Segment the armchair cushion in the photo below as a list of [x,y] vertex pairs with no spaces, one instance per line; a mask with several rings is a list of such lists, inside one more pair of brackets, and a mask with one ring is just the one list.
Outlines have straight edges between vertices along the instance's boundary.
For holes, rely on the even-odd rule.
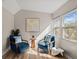
[[38,48],[42,49],[48,53],[48,48],[51,48],[55,46],[55,37],[51,35],[47,35],[43,38],[45,39],[40,40],[38,43]]
[[[10,46],[12,51],[19,53],[26,51],[27,48],[28,50],[29,46],[29,45],[27,41],[22,41],[22,40],[21,36],[16,36],[10,35],[9,40],[10,38]],[[17,41],[17,42],[16,43],[16,41]]]
[[43,39],[44,40],[40,40],[38,44],[38,48],[43,49],[44,52],[47,53],[48,53],[48,42]]
[[18,46],[20,53],[21,53],[25,51],[26,51],[27,48],[29,48],[29,44],[25,42],[20,42],[19,44],[18,42]]
[[47,46],[47,41],[43,40],[40,40],[38,44],[41,45],[45,46],[46,44]]
[[14,36],[15,40],[15,43],[19,43],[23,41],[22,40],[21,36]]

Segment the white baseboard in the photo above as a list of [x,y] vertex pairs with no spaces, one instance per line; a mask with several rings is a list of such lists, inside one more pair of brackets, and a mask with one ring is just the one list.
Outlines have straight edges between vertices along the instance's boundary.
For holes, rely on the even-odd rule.
[[6,50],[2,52],[2,56],[6,54],[10,49],[11,48],[7,48]]
[[67,54],[65,54],[65,57],[68,59],[72,59],[72,57]]

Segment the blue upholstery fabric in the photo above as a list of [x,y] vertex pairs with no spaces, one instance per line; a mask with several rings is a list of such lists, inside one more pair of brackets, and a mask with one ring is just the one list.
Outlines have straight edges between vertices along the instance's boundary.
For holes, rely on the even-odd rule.
[[[49,42],[55,41],[55,39],[55,37],[50,35],[47,35],[43,38],[45,39],[40,40],[38,44],[38,48],[43,49],[44,52],[48,53],[48,48]],[[56,42],[52,43],[52,47],[56,46],[55,45],[55,43]]]
[[29,48],[29,44],[25,42],[20,42],[22,43],[18,43],[19,47],[19,51],[20,53],[25,52],[25,50]]
[[38,48],[43,49],[44,52],[47,53],[48,53],[48,45],[46,41],[44,40],[40,40],[38,44]]
[[51,39],[51,41],[54,41],[52,44],[53,46],[51,47],[55,47],[55,40],[55,36],[52,36]]
[[46,41],[42,40],[38,43],[38,47],[45,50],[43,51],[47,53],[48,51],[48,43]]
[[29,46],[28,42],[23,42],[25,41],[18,43],[14,42],[16,41],[13,35],[10,35],[9,40],[10,38],[10,44],[11,50],[18,53],[22,53],[22,52],[27,51],[25,50],[29,48]]

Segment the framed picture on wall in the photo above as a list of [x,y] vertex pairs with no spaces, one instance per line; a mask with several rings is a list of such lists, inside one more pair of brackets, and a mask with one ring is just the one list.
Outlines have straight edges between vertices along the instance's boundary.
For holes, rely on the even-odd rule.
[[25,31],[29,32],[27,31],[32,32],[30,31],[36,32],[40,31],[40,19],[38,18],[26,18],[25,21]]

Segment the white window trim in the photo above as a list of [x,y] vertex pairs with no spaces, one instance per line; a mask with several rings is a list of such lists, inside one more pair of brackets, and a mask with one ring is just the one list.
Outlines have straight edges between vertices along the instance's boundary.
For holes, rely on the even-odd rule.
[[[58,27],[54,27],[55,24],[54,23],[55,21],[59,21],[58,18],[61,18],[60,22],[61,21],[60,27],[61,31],[61,39],[66,40],[73,42],[77,42],[77,40],[64,39],[63,36],[63,30],[64,18],[65,16],[73,12],[77,11],[77,9],[73,9],[75,10],[72,10],[68,12],[63,15],[61,15],[61,16],[54,19],[53,22],[53,29],[52,27],[54,35],[55,33],[55,28],[59,28]],[[77,25],[76,28],[77,30]],[[76,32],[76,34],[77,34],[77,33]]]

